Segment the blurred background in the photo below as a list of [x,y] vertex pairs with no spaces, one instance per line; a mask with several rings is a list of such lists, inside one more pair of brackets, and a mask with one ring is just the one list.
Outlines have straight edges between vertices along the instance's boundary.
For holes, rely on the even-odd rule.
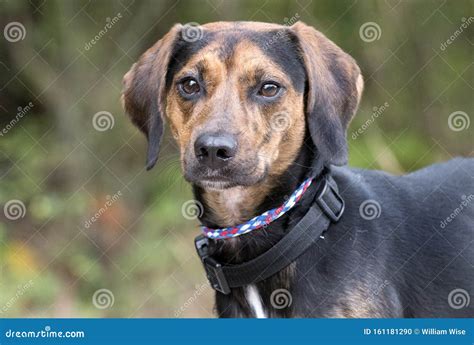
[[401,174],[460,155],[473,156],[473,113],[474,1],[310,1],[210,1],[140,1],[136,0],[96,1],[2,0],[0,4],[0,220],[0,317],[213,317],[213,296],[193,247],[193,239],[198,233],[198,223],[186,209],[192,197],[190,188],[182,178],[176,147],[169,136],[165,137],[158,165],[150,173],[144,170],[145,140],[124,114],[120,103],[121,79],[135,60],[177,22],[196,24],[222,20],[246,20],[293,24],[297,19],[313,25],[355,58],[362,69],[366,85],[359,112],[349,129],[350,165]]

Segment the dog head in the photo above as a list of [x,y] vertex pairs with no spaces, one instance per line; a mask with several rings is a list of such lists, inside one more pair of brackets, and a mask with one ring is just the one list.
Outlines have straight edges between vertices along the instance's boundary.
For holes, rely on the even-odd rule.
[[126,112],[148,138],[147,169],[152,168],[156,163],[165,120],[168,120],[173,136],[179,144],[182,165],[186,180],[205,188],[218,189],[257,184],[270,176],[278,176],[290,166],[301,147],[307,129],[313,141],[317,159],[325,165],[344,165],[347,159],[346,129],[357,108],[363,88],[363,81],[358,67],[354,60],[321,33],[301,22],[290,27],[272,24],[249,22],[218,22],[197,27],[176,25],[159,41],[141,56],[139,60],[124,77],[123,101]]

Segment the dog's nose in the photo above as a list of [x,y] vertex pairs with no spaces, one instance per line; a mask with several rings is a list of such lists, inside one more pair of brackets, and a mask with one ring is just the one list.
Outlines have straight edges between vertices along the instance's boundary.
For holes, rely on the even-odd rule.
[[194,144],[195,154],[198,160],[205,165],[212,169],[217,169],[226,165],[235,155],[237,148],[237,143],[233,136],[229,134],[211,134],[205,133],[198,137]]

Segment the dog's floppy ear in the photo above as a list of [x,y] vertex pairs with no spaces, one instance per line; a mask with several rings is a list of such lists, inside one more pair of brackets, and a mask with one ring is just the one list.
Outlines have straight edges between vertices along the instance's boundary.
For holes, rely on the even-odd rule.
[[145,52],[126,74],[123,79],[124,89],[122,93],[122,102],[125,109],[132,121],[146,136],[148,140],[148,145],[146,167],[148,171],[155,165],[158,158],[159,148],[164,129],[164,112],[166,107],[165,100],[165,76],[176,37],[180,34],[182,27],[180,24],[176,24],[166,35],[153,46]]
[[347,153],[346,130],[350,121],[357,109],[363,88],[363,80],[358,66],[352,57],[347,54],[321,33],[306,24],[299,22],[291,27],[297,38],[307,73],[307,87],[306,102],[307,122],[312,139],[324,164],[343,165],[347,163]]

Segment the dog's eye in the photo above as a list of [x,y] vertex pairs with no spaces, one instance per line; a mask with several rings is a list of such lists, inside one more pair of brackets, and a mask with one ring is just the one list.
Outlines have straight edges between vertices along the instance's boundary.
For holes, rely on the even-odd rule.
[[199,92],[200,91],[200,87],[198,82],[194,79],[193,78],[189,78],[180,83],[180,88],[185,94],[189,95],[193,95]]
[[266,83],[262,85],[259,91],[259,95],[263,96],[264,97],[273,97],[277,95],[280,89],[280,86],[274,83]]

